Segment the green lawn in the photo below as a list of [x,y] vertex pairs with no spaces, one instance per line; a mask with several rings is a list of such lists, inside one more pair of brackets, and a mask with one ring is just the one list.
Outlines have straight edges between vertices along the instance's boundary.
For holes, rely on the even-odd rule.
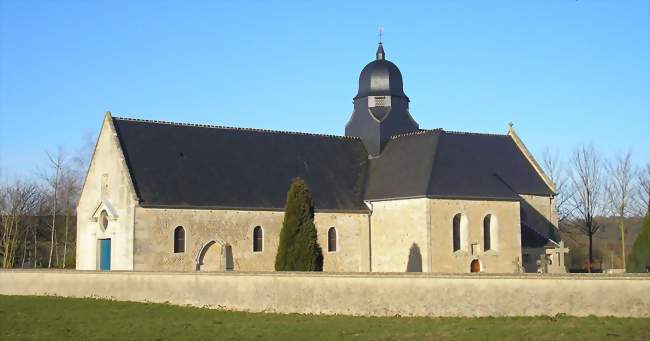
[[519,340],[538,339],[554,340],[561,339],[576,339],[650,340],[650,319],[546,317],[490,318],[440,318],[368,317],[289,315],[232,312],[157,304],[132,303],[101,300],[22,296],[0,296],[0,340],[33,339],[45,340],[106,339],[153,339],[157,340],[178,339],[258,339],[262,340],[333,339],[469,339],[492,340],[513,339]]

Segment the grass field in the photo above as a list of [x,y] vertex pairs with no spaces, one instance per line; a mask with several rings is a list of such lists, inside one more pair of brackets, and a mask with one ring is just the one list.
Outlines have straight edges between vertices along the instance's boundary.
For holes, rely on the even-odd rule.
[[467,339],[493,340],[511,339],[520,340],[556,340],[560,339],[577,340],[609,339],[616,340],[650,340],[650,319],[548,317],[486,318],[445,318],[367,317],[290,315],[232,312],[157,304],[132,303],[101,300],[22,296],[0,296],[0,340],[14,340],[27,339],[50,340],[101,339],[113,340],[122,339],[172,340],[183,339],[194,340],[211,339],[310,340],[323,339],[327,340],[350,339],[360,340],[375,339]]

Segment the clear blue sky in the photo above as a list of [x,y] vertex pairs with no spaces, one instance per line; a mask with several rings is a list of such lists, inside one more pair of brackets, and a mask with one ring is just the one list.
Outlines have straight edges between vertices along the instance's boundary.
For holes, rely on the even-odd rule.
[[103,113],[109,109],[115,116],[334,134],[342,134],[351,112],[359,71],[374,58],[378,26],[384,25],[387,58],[401,67],[412,113],[422,128],[498,133],[505,133],[509,120],[536,156],[546,147],[567,153],[579,143],[593,143],[608,156],[631,148],[638,164],[650,161],[650,1],[454,1],[416,3],[393,1],[298,2],[190,1],[0,1],[0,165],[4,178],[30,174],[46,163],[44,151],[60,145],[69,150],[79,148],[87,134],[97,135]]

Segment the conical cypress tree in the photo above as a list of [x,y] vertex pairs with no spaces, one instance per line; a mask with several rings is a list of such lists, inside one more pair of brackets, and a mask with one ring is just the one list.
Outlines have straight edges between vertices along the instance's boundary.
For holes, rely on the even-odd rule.
[[648,272],[647,267],[650,267],[650,214],[646,214],[643,224],[643,229],[637,237],[632,249],[627,266],[627,272]]
[[285,207],[285,212],[276,259],[275,266],[276,271],[322,271],[322,251],[317,240],[317,233],[314,222],[314,206],[311,194],[308,187],[304,181],[299,178],[294,178],[288,191]]

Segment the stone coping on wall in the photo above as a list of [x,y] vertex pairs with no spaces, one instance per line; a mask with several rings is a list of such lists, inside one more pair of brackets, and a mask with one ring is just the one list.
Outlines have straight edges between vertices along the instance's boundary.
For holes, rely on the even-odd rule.
[[163,274],[183,275],[218,276],[269,276],[292,277],[345,277],[410,278],[482,278],[505,279],[569,279],[592,280],[604,280],[613,279],[622,280],[626,279],[635,280],[650,280],[650,273],[570,273],[560,274],[522,273],[518,274],[502,273],[420,273],[398,272],[310,272],[288,271],[254,271],[248,272],[244,271],[214,272],[190,271],[137,271],[115,270],[107,271],[85,270],[63,269],[26,269],[14,268],[12,269],[0,269],[0,272],[70,273],[107,274],[154,274],[158,275]]

